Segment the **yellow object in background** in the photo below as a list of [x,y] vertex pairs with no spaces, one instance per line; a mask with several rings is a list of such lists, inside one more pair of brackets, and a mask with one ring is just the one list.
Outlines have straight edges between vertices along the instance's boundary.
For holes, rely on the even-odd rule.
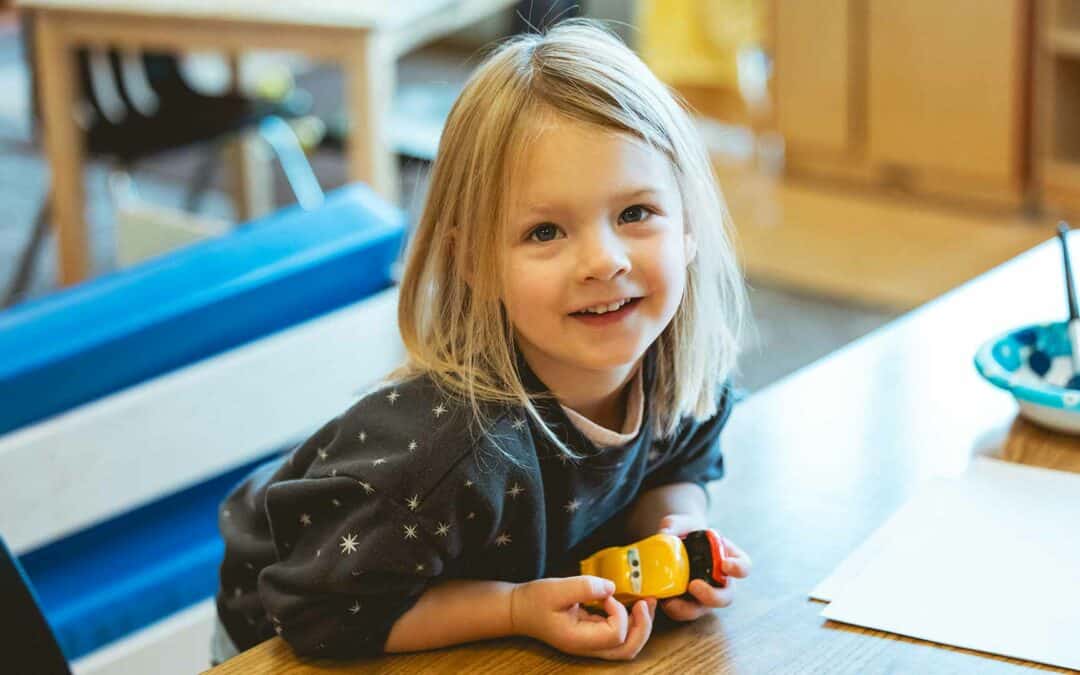
[[682,84],[722,88],[739,89],[737,56],[741,49],[761,44],[763,29],[759,0],[638,0],[637,23],[641,31],[638,46],[639,54],[661,80],[674,85]]

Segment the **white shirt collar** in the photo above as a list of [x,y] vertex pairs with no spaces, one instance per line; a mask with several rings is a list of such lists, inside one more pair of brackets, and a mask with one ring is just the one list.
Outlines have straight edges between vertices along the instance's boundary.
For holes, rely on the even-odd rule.
[[616,446],[626,444],[635,438],[640,430],[643,414],[644,403],[642,367],[639,366],[630,384],[631,387],[626,406],[626,416],[623,423],[621,433],[611,430],[596,423],[567,406],[561,406],[568,418],[575,427],[599,448]]

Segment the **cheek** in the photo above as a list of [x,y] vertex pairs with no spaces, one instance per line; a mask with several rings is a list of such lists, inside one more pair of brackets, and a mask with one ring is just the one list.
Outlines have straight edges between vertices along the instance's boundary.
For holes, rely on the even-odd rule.
[[686,259],[682,239],[667,236],[659,245],[655,246],[643,265],[652,294],[656,296],[658,309],[667,313],[672,312],[681,299],[686,281]]
[[541,321],[543,315],[558,308],[558,290],[553,273],[544,273],[544,267],[533,262],[518,260],[508,267],[503,286],[505,292],[504,303],[510,321],[518,329],[535,324],[544,325],[547,321]]

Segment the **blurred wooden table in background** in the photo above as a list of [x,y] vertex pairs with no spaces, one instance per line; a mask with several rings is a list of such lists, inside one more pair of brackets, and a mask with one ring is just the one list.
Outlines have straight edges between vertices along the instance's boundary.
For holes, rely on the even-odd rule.
[[235,56],[249,50],[289,50],[340,64],[344,73],[346,102],[351,121],[346,157],[349,180],[367,183],[393,203],[397,200],[398,178],[386,128],[395,84],[395,62],[404,53],[514,5],[517,0],[393,0],[389,2],[325,0],[315,3],[236,0],[19,0],[18,9],[34,13],[38,81],[45,148],[52,175],[52,214],[59,250],[61,284],[69,285],[89,275],[83,175],[83,138],[75,119],[78,79],[75,68],[75,49],[86,46],[165,51],[219,50]]

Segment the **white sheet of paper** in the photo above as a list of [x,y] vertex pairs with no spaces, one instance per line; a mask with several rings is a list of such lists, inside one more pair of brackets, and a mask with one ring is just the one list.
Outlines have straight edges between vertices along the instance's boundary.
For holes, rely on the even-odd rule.
[[941,497],[937,495],[953,490],[952,482],[956,477],[939,477],[929,481],[920,488],[920,499],[909,501],[899,509],[863,543],[843,560],[833,572],[809,593],[809,598],[831,603],[843,586],[859,575],[897,533],[920,528],[924,522],[930,521],[935,517]]
[[[810,592],[809,597],[816,600],[831,602],[845,585],[858,576],[886,545],[896,531],[902,532],[916,527],[927,518],[926,514],[932,514],[937,500],[931,495],[917,502],[910,502],[896,512],[863,543],[838,565],[836,569]],[[933,492],[950,489],[946,479],[940,478],[927,483],[922,489],[928,492]]]
[[1080,476],[978,457],[965,475],[933,481],[915,496],[845,564],[851,578],[829,577],[825,592],[834,600],[821,614],[834,620],[946,644],[1070,668],[1080,667]]

